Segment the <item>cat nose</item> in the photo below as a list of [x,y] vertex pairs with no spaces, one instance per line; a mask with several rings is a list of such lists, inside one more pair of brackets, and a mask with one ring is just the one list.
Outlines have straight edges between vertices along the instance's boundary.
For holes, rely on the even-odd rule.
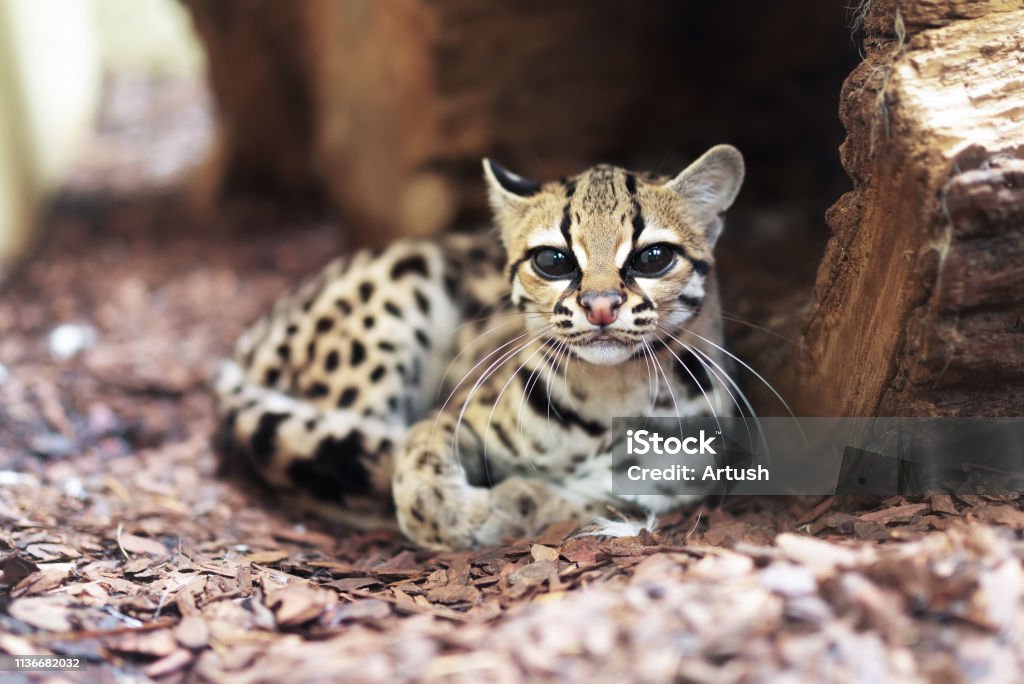
[[597,292],[591,291],[583,294],[579,302],[586,312],[587,320],[594,325],[605,326],[614,322],[617,318],[619,310],[625,300],[625,296],[618,291],[609,291]]

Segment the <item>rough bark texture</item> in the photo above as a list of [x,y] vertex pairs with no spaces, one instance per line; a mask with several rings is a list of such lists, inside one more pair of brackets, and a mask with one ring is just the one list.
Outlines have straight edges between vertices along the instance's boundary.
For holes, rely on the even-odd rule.
[[1024,411],[1024,83],[1024,2],[881,0],[873,3],[865,20],[867,57],[844,85],[840,115],[849,132],[841,159],[855,186],[833,206],[826,216],[834,232],[818,274],[813,303],[798,350],[774,374],[798,414],[841,415],[1014,415]]

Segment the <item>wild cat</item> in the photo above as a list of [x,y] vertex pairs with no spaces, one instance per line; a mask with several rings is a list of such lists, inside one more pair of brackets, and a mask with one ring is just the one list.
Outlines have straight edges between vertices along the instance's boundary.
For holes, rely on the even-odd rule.
[[240,338],[233,361],[226,363],[216,387],[223,451],[241,458],[270,485],[328,507],[360,525],[391,515],[411,541],[432,549],[467,549],[537,532],[556,520],[588,521],[614,510],[662,512],[682,503],[683,496],[618,497],[612,494],[611,423],[613,416],[726,415],[734,402],[726,367],[713,250],[744,177],[743,157],[732,147],[720,144],[673,178],[659,178],[601,164],[570,178],[542,183],[527,180],[486,159],[483,166],[497,232],[398,242],[381,251],[361,251],[335,261],[283,299]]

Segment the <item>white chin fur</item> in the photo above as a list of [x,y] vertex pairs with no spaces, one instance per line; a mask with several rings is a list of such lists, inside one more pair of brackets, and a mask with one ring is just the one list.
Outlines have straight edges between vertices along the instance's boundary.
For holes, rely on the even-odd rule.
[[586,362],[598,365],[616,365],[630,359],[639,347],[632,345],[625,345],[609,342],[595,342],[585,346],[575,347],[573,350],[580,359]]

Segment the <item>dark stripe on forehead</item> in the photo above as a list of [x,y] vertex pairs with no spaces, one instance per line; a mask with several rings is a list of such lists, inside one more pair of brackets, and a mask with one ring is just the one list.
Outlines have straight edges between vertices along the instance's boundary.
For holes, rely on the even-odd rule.
[[565,183],[566,202],[563,211],[562,219],[560,225],[560,229],[565,241],[567,247],[570,252],[572,251],[572,241],[570,232],[571,224],[570,207],[571,201],[576,189],[576,181],[570,180]]
[[631,197],[635,195],[636,191],[636,176],[631,173],[627,173],[625,179],[626,188],[627,192]]
[[637,244],[640,235],[645,227],[645,223],[639,201],[636,194],[637,184],[637,177],[632,173],[627,172],[625,175],[625,184],[627,193],[630,199],[633,214],[632,216],[633,236],[632,238],[634,246]]
[[645,227],[645,222],[640,205],[637,199],[634,197],[632,201],[633,209],[633,219],[632,217],[633,234],[632,238],[634,247],[638,243],[639,238]]
[[560,225],[560,229],[566,244],[567,249],[571,252],[572,250],[572,242],[570,229],[571,227],[570,204],[567,200],[563,210],[563,214]]

